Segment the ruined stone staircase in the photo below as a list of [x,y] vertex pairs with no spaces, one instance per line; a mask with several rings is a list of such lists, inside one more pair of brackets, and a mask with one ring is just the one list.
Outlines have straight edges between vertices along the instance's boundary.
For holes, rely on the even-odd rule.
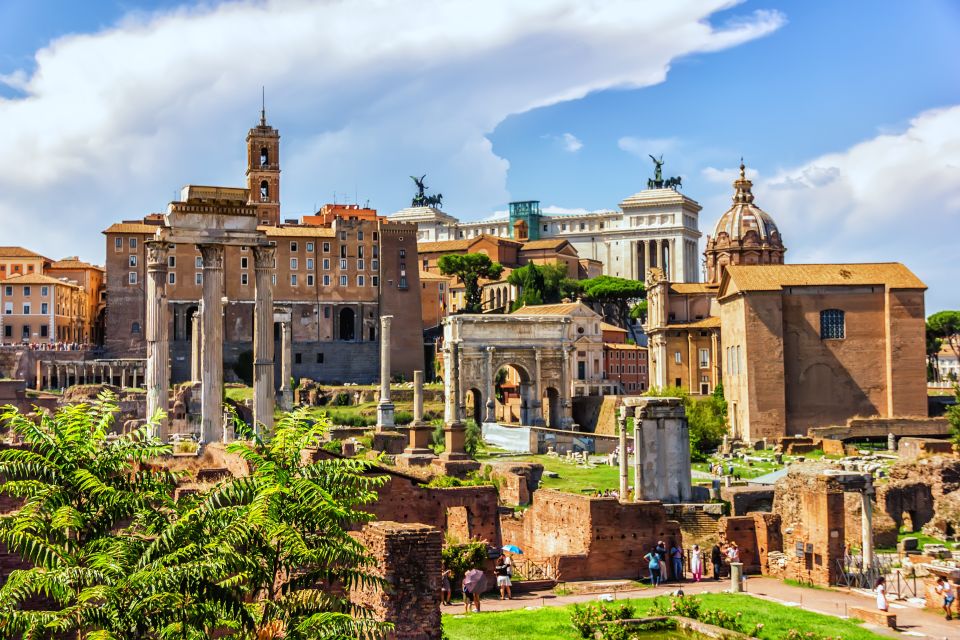
[[718,525],[720,516],[708,513],[701,509],[682,508],[677,510],[668,517],[678,521],[683,535],[683,543],[686,548],[697,542],[702,547],[715,541],[718,536]]

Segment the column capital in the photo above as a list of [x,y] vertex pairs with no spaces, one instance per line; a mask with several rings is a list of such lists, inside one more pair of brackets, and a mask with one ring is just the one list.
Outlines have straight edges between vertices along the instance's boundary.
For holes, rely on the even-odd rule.
[[276,252],[276,247],[267,245],[265,246],[256,246],[252,248],[254,257],[255,269],[260,270],[267,269],[271,271],[274,267]]
[[202,256],[203,270],[214,269],[223,269],[224,246],[217,244],[202,244],[197,246]]
[[161,241],[147,241],[145,245],[147,253],[147,263],[148,269],[167,269],[167,257],[169,249],[172,246],[169,243]]
[[380,316],[381,326],[388,327],[389,327],[392,321],[393,317],[392,315],[382,315]]

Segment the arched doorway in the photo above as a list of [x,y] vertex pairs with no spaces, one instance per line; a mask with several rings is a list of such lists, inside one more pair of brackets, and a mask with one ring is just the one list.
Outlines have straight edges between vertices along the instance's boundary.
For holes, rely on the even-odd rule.
[[531,424],[530,407],[531,403],[530,390],[532,385],[530,375],[524,367],[514,364],[504,364],[498,370],[494,378],[495,402],[495,416],[498,421],[508,424],[514,424],[527,425]]
[[482,395],[479,389],[472,388],[467,391],[465,401],[465,414],[473,419],[477,425],[481,425],[483,422],[485,408]]
[[340,341],[353,341],[355,338],[355,314],[353,309],[348,307],[340,310],[339,315],[339,329],[338,336]]
[[546,387],[543,402],[543,412],[547,427],[554,429],[559,429],[562,415],[561,406],[560,395],[557,389],[553,387]]

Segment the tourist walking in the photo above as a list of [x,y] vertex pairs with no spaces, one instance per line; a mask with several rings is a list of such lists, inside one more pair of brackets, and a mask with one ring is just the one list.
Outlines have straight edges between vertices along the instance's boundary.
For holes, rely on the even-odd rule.
[[888,608],[886,585],[885,577],[882,576],[877,579],[875,586],[876,600],[878,610],[886,612]]
[[672,562],[672,578],[676,581],[682,581],[684,577],[683,560],[683,550],[675,543],[671,543],[670,555]]
[[497,560],[495,566],[495,573],[497,577],[497,583],[500,593],[500,600],[512,599],[512,594],[511,590],[512,586],[511,579],[512,567],[510,562],[503,553]]
[[711,553],[711,557],[713,568],[713,576],[714,580],[720,580],[722,563],[722,552],[719,543],[716,543],[713,547]]
[[691,551],[690,558],[690,567],[694,581],[699,583],[701,580],[703,564],[702,553],[698,545],[694,544]]
[[946,614],[946,620],[952,620],[952,605],[955,599],[953,587],[949,581],[941,576],[937,578],[937,585],[935,588],[936,592],[943,597],[943,608]]
[[644,556],[648,563],[648,567],[651,585],[653,587],[659,586],[661,579],[661,562],[659,554],[654,547],[649,553]]
[[669,566],[667,562],[667,556],[668,554],[666,544],[661,540],[657,542],[655,549],[660,561],[660,583],[668,579],[668,575]]
[[441,588],[441,600],[443,605],[450,605],[452,592],[451,580],[453,576],[453,572],[449,569],[443,569],[442,573]]

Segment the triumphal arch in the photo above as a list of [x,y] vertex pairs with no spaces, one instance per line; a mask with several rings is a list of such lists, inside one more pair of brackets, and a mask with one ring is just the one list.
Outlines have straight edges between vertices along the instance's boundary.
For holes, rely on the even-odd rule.
[[[224,295],[224,248],[231,245],[249,247],[253,253],[255,269],[254,354],[254,428],[272,426],[275,399],[274,382],[273,328],[274,318],[272,279],[275,268],[275,249],[257,228],[257,207],[248,204],[247,189],[195,186],[183,187],[180,201],[170,203],[162,225],[147,244],[146,323],[147,360],[145,376],[147,391],[147,413],[150,417],[158,410],[169,411],[169,312],[166,291],[170,249],[177,244],[196,245],[201,255],[202,275],[202,297],[200,305],[200,330],[202,346],[200,357],[201,407],[200,442],[216,441],[223,432],[223,319]],[[169,422],[161,422],[159,437],[166,441]]]
[[[520,404],[520,424],[568,429],[573,427],[571,392],[571,356],[576,347],[573,320],[565,316],[481,315],[464,314],[444,318],[444,374],[445,393],[448,398],[456,397],[461,415],[465,415],[466,400],[469,395],[473,401],[474,417],[480,422],[496,422],[496,373],[504,368],[512,368],[518,379],[516,386]],[[447,415],[446,422],[453,420],[453,416]],[[448,414],[452,403],[447,403]]]

